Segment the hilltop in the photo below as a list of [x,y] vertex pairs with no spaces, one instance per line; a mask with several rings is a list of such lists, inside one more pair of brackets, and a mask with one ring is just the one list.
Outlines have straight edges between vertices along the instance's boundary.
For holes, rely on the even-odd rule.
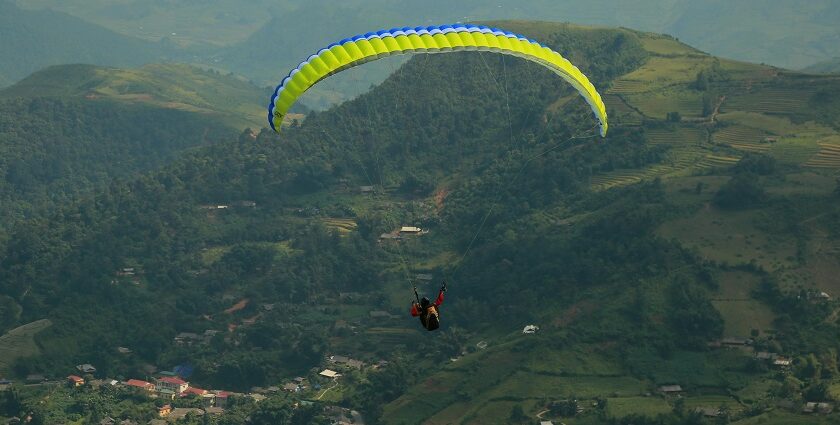
[[113,101],[123,104],[140,104],[159,108],[186,111],[206,115],[238,129],[250,126],[260,128],[264,120],[260,119],[264,109],[265,90],[231,74],[226,75],[213,70],[204,70],[193,66],[180,64],[149,64],[133,69],[108,68],[89,65],[63,65],[50,67],[34,73],[12,86],[0,91],[0,99],[17,97],[71,98],[93,101]]
[[0,87],[10,84],[44,67],[69,63],[88,63],[112,66],[135,66],[154,61],[160,61],[173,54],[173,49],[165,44],[149,42],[111,31],[73,16],[60,12],[49,10],[22,10],[9,1],[3,0],[0,3],[0,38],[3,42],[0,46]]
[[[143,376],[149,366],[193,365],[195,385],[241,391],[274,385],[300,375],[331,389],[287,396],[350,406],[383,423],[524,423],[538,417],[574,424],[617,423],[702,423],[693,410],[703,407],[737,423],[820,421],[800,414],[802,403],[833,400],[838,386],[836,276],[838,133],[837,77],[804,74],[717,58],[667,36],[621,29],[521,21],[494,23],[536,38],[571,58],[605,95],[612,123],[605,140],[595,137],[590,111],[568,86],[543,68],[520,60],[481,53],[417,56],[368,93],[326,111],[313,113],[281,134],[249,132],[188,154],[154,172],[98,190],[88,201],[69,204],[47,218],[21,222],[3,245],[0,280],[7,329],[46,318],[52,323],[34,336],[38,355],[29,340],[8,370],[21,377],[33,372],[65,377],[75,364],[94,363],[100,376]],[[451,283],[442,311],[445,328],[432,335],[405,315],[413,281],[429,294],[444,277]],[[348,370],[336,384],[313,375],[332,353],[346,353],[372,364],[390,361],[383,369]],[[33,391],[26,405],[44,414],[94,416],[62,403],[88,396],[68,389],[40,404],[48,387]],[[404,225],[416,225],[429,232],[394,240],[389,234]],[[217,336],[192,345],[175,342],[179,335],[208,332]],[[660,386],[680,385],[681,397],[659,393]],[[105,409],[131,417],[130,410],[114,401]],[[257,408],[245,403],[232,422]],[[541,327],[535,335],[521,332],[528,323]],[[774,359],[793,359],[788,366],[774,366]],[[149,407],[148,399],[129,402]]]

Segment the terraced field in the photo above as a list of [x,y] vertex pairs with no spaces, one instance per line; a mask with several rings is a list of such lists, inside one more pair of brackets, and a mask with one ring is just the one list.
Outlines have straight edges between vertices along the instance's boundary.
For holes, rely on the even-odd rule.
[[357,224],[354,219],[338,218],[325,218],[321,221],[329,228],[338,231],[340,235],[345,235],[351,232],[356,230]]
[[804,163],[805,166],[819,168],[840,168],[840,144],[832,143],[819,143],[820,151]]
[[693,127],[681,126],[674,129],[650,129],[646,131],[646,137],[648,144],[655,145],[670,145],[681,146],[698,145],[706,141],[706,130],[700,127]]
[[763,152],[769,149],[771,145],[765,141],[766,133],[756,128],[738,125],[730,125],[718,131],[713,134],[713,140],[715,143],[727,145],[740,150],[750,152]]
[[605,104],[610,114],[610,118],[611,122],[616,122],[621,125],[630,126],[637,126],[642,124],[643,117],[631,107],[625,103],[621,97],[613,94],[614,95],[605,95],[603,98]]
[[803,142],[795,139],[784,139],[772,145],[768,153],[780,161],[791,164],[804,164],[817,155],[821,147],[817,144],[807,140]]
[[715,154],[708,154],[700,160],[696,165],[696,168],[699,169],[717,167],[725,167],[732,166],[740,160],[740,157],[731,156]]
[[606,92],[609,94],[621,94],[640,93],[649,90],[648,82],[644,81],[625,79],[619,79],[614,82],[612,87]]
[[764,113],[771,114],[793,114],[802,111],[808,107],[808,102],[814,91],[801,87],[792,88],[778,87],[772,87],[770,88],[761,88],[751,93],[728,95],[727,100],[721,108],[722,112],[737,111],[743,111]]
[[591,190],[600,191],[618,187],[625,186],[656,178],[683,176],[689,175],[703,168],[711,167],[718,163],[728,163],[737,159],[709,153],[698,146],[678,150],[665,162],[644,168],[616,170],[591,177],[590,182]]
[[669,112],[679,112],[682,116],[687,117],[698,118],[702,116],[702,95],[700,92],[688,91],[666,90],[654,93],[634,94],[625,94],[624,97],[629,104],[637,108],[647,116],[664,120]]

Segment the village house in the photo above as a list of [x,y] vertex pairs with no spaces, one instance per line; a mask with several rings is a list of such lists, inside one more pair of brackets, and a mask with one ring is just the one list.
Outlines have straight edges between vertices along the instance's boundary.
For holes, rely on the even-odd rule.
[[540,425],[554,425],[552,421],[540,421]]
[[376,310],[374,311],[370,311],[369,314],[370,318],[375,319],[391,319],[395,317],[391,314],[385,311],[380,310]]
[[181,345],[191,345],[195,343],[200,343],[204,342],[205,338],[195,333],[187,332],[182,332],[178,334],[178,335],[174,337],[174,343]]
[[215,403],[216,407],[225,408],[227,407],[227,405],[230,393],[224,391],[220,391],[215,393]]
[[359,186],[359,192],[365,194],[371,193],[375,193],[375,186]]
[[189,383],[177,377],[164,377],[157,380],[156,385],[156,390],[159,392],[169,391],[175,394],[179,394],[185,391],[189,387]]
[[740,347],[752,345],[753,340],[748,338],[734,337],[727,337],[720,340],[721,346],[734,347]]
[[810,414],[811,413],[828,414],[833,411],[833,404],[825,402],[807,402],[802,408],[802,412]]
[[175,391],[168,389],[159,389],[161,390],[156,390],[156,394],[158,398],[166,400],[173,401],[175,400],[177,394]]
[[116,420],[108,416],[100,421],[99,424],[100,425],[114,425],[116,424]]
[[84,385],[85,381],[83,378],[75,375],[71,375],[67,377],[69,385],[73,387],[78,387]]
[[418,227],[410,226],[402,226],[399,231],[402,234],[420,234],[422,231],[422,229]]
[[418,274],[414,277],[419,281],[429,281],[433,280],[433,275],[431,274]]
[[215,407],[209,406],[211,407],[206,407],[204,410],[206,414],[216,416],[222,415],[224,413],[224,409],[220,407]]
[[680,385],[663,385],[658,388],[659,391],[665,394],[676,394],[682,392],[683,390]]
[[384,240],[400,240],[401,236],[397,233],[382,233],[379,237],[379,241],[381,242]]
[[215,406],[215,403],[216,395],[212,393],[206,393],[201,395],[202,407],[207,408]]
[[126,347],[117,347],[117,352],[121,354],[131,354],[132,352],[133,351]]
[[204,395],[208,393],[208,391],[200,388],[194,387],[189,387],[189,386],[181,392],[179,394],[180,397],[187,397],[193,395],[199,396],[199,397]]
[[196,408],[174,408],[168,416],[168,420],[173,421],[178,421],[185,418],[188,414],[192,413],[196,416],[204,416],[204,410]]
[[135,379],[130,379],[124,383],[126,386],[138,389],[142,391],[151,392],[155,391],[155,385],[149,382]]
[[126,277],[135,276],[136,274],[136,269],[132,267],[127,267],[121,269],[116,272],[116,275],[122,277]]
[[165,405],[157,408],[158,413],[158,417],[166,417],[170,415],[172,411],[172,408],[170,404]]
[[298,384],[294,383],[288,383],[283,386],[283,390],[289,392],[298,392],[299,388]]
[[337,372],[329,369],[325,369],[318,374],[321,376],[323,376],[331,379],[335,379],[341,376],[342,375]]
[[523,334],[532,334],[536,333],[539,329],[539,327],[535,325],[528,325],[523,328]]
[[792,360],[789,358],[778,356],[773,360],[773,363],[772,363],[774,367],[782,368],[786,368],[792,365]]
[[26,378],[26,382],[29,383],[38,383],[46,381],[46,377],[42,374],[28,374]]
[[75,368],[82,373],[91,374],[96,372],[96,368],[92,365],[90,364],[83,364],[75,366],[77,367]]
[[773,360],[777,358],[779,356],[775,353],[767,352],[757,352],[755,356],[756,359],[761,360]]

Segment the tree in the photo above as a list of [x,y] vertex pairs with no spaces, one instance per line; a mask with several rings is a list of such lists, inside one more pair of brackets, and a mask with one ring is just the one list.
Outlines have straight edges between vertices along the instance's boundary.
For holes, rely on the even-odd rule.
[[743,174],[738,174],[732,178],[718,190],[713,199],[713,203],[719,207],[729,209],[743,209],[757,206],[766,200],[766,194],[763,189],[759,186],[755,175],[748,173]]
[[668,112],[666,115],[666,120],[670,122],[680,122],[681,120],[681,116],[680,112],[676,111],[672,111],[674,112]]
[[513,405],[509,418],[512,423],[522,423],[526,422],[530,418],[525,414],[524,410],[520,404]]
[[287,400],[277,397],[272,397],[259,403],[257,409],[251,414],[251,424],[258,425],[290,425],[293,414],[292,409]]

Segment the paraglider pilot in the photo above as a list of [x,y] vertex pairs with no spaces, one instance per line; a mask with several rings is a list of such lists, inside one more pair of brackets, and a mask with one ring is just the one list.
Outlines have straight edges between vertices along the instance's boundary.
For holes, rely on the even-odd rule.
[[[439,291],[439,293],[433,304],[427,297],[424,297],[418,301],[413,301],[410,312],[413,317],[419,317],[420,321],[424,328],[430,331],[438,329],[440,317],[438,307],[442,304],[446,290],[446,282],[444,281]],[[415,297],[419,298],[417,293],[415,287]]]

